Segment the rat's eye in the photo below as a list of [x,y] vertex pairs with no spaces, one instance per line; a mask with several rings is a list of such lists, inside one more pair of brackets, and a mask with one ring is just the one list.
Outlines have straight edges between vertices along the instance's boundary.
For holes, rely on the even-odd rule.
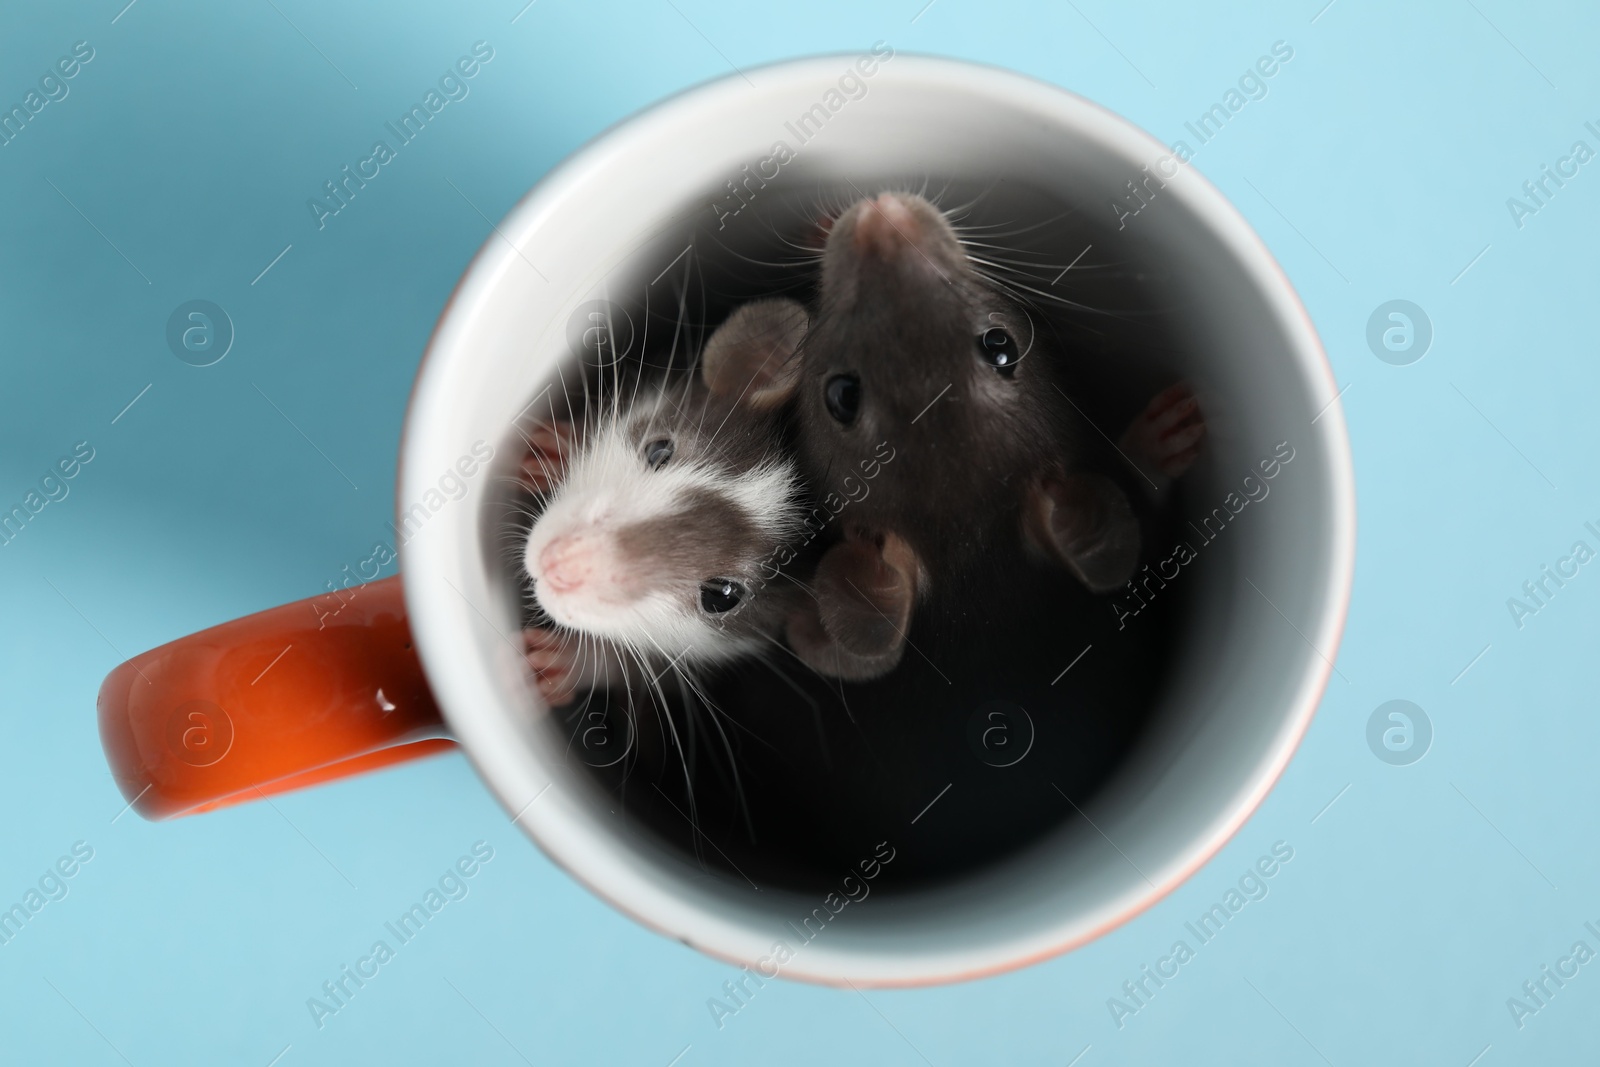
[[744,587],[733,580],[721,578],[713,578],[702,583],[700,589],[700,605],[706,613],[714,615],[726,613],[737,606],[746,594]]
[[648,467],[653,470],[660,469],[669,461],[674,452],[674,443],[669,439],[663,438],[649,442],[644,449],[644,458]]
[[996,326],[988,329],[978,338],[978,347],[981,358],[992,367],[1008,376],[1013,372],[1020,358],[1015,341],[1004,328]]
[[850,374],[840,374],[827,380],[824,390],[824,397],[827,410],[836,421],[843,425],[849,425],[854,422],[859,409],[860,399],[860,382],[857,376]]

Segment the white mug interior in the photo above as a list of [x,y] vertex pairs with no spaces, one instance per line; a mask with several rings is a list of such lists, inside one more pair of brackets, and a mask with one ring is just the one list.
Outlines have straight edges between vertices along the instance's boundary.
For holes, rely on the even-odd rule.
[[[1294,450],[1261,498],[1200,549],[1209,562],[1188,577],[1199,616],[1190,621],[1155,723],[1117,778],[1074,819],[1021,853],[946,884],[884,898],[796,953],[783,976],[832,983],[907,985],[956,980],[1008,969],[1073,948],[1147,908],[1206,862],[1246,820],[1283,771],[1311,718],[1329,674],[1347,606],[1354,555],[1354,492],[1346,428],[1319,339],[1288,281],[1256,234],[1217,190],[1148,135],[1083,98],[1006,71],[900,53],[861,74],[854,55],[824,56],[756,69],[681,94],[613,128],[553,171],[498,224],[460,282],[439,322],[414,388],[402,447],[399,500],[419,501],[476,440],[488,440],[507,474],[519,415],[568,354],[568,320],[585,301],[647,283],[697,237],[695,255],[736,244],[739,226],[769,206],[821,188],[836,198],[911,174],[985,184],[998,173],[1100,217],[1125,242],[1118,254],[1163,267],[1174,311],[1190,339],[1181,371],[1201,392],[1211,433],[1186,498],[1229,509],[1261,462]],[[526,683],[519,659],[519,593],[495,558],[503,533],[484,478],[464,501],[441,508],[401,549],[406,601],[420,656],[451,729],[508,812],[549,856],[596,893],[642,923],[716,957],[754,966],[820,901],[719,876],[618,817]],[[779,139],[794,152],[746,207],[727,187],[772,159]],[[839,99],[842,105],[801,129],[795,119]],[[833,93],[852,69],[864,95]]]

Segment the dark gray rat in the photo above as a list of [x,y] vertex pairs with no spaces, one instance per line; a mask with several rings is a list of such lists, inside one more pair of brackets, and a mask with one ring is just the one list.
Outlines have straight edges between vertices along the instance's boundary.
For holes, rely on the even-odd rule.
[[[823,248],[817,309],[789,367],[763,381],[763,403],[794,400],[798,421],[797,458],[814,494],[825,502],[879,442],[888,442],[896,457],[865,497],[836,510],[839,541],[822,559],[811,582],[819,610],[796,618],[788,632],[791,646],[811,667],[833,677],[864,681],[888,673],[902,656],[914,607],[940,585],[981,569],[986,559],[1018,548],[1059,562],[1094,593],[1106,593],[1126,583],[1140,556],[1140,522],[1119,482],[1091,467],[1092,437],[1068,392],[1067,352],[1049,336],[1040,318],[984,277],[941,210],[919,195],[886,193],[857,202],[832,223]],[[1205,426],[1192,392],[1180,384],[1159,394],[1121,435],[1120,451],[1158,486],[1184,472],[1198,453]],[[792,320],[805,310],[791,301],[766,301],[763,314]]]

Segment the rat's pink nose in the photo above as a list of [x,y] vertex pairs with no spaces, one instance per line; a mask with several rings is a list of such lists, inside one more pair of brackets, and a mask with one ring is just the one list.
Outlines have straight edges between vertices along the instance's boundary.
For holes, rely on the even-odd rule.
[[601,536],[595,533],[584,531],[563,534],[553,539],[544,547],[539,556],[540,576],[552,591],[559,593],[570,593],[593,580],[606,553]]
[[874,255],[885,260],[891,260],[922,239],[922,228],[907,202],[897,194],[885,193],[874,200],[868,200],[859,212],[853,237],[857,251],[865,255]]

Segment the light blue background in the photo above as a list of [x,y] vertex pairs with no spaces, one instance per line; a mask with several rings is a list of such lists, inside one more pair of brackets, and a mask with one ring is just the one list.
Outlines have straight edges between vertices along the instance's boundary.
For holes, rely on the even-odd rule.
[[[10,107],[75,40],[88,39],[97,56],[0,156],[0,505],[9,508],[75,441],[90,440],[96,457],[0,556],[0,813],[0,902],[10,903],[79,839],[95,856],[0,954],[0,1060],[100,1064],[522,1063],[786,1063],[1271,1064],[1551,1064],[1593,1055],[1600,963],[1591,963],[1519,1031],[1505,1001],[1600,922],[1595,639],[1600,567],[1589,566],[1519,631],[1505,602],[1600,520],[1594,381],[1600,163],[1591,163],[1519,230],[1505,202],[1600,118],[1596,17],[1575,2],[1531,9],[1507,0],[1397,6],[1366,0],[1158,4],[901,3],[537,0],[431,4],[102,0],[11,6],[0,15],[0,101]],[[1259,229],[1307,303],[1343,388],[1358,475],[1359,555],[1349,624],[1322,710],[1284,779],[1229,847],[1168,900],[1087,948],[1018,973],[948,988],[866,994],[772,982],[719,1032],[705,1003],[735,971],[637,927],[578,888],[513,829],[458,754],[169,825],[125,815],[100,753],[93,708],[99,680],[123,657],[229,618],[317,592],[386,536],[403,405],[431,324],[470,257],[496,219],[552,165],[609,124],[675,90],[752,64],[884,40],[897,48],[999,63],[1087,95],[1170,142],[1280,38],[1296,55],[1195,161]],[[479,38],[496,58],[348,209],[318,232],[304,203]],[[462,901],[451,904],[320,1031],[304,1003],[479,838],[497,850]],[[1119,1031],[1105,1004],[1278,839],[1296,850],[1272,885]],[[192,297],[222,304],[238,329],[231,354],[203,370],[175,360],[163,340],[168,314]],[[1433,749],[1412,767],[1380,763],[1364,740],[1368,715],[1393,697],[1416,701],[1434,722]],[[1397,297],[1425,307],[1436,330],[1431,352],[1410,367],[1380,363],[1364,341],[1372,309]]]

